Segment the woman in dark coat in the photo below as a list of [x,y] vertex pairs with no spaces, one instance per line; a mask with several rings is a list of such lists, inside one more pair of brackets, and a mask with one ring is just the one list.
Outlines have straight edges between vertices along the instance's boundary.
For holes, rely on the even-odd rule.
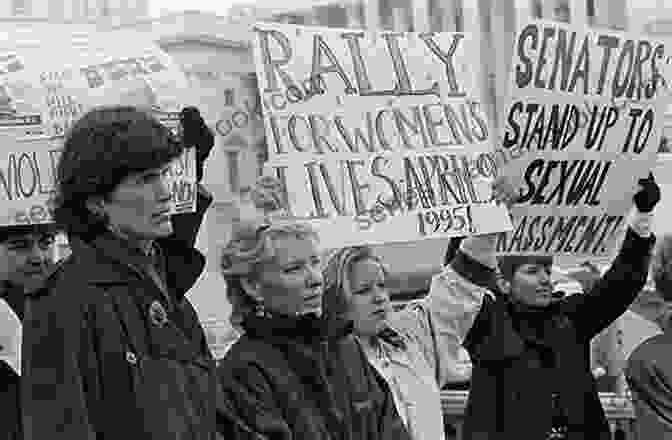
[[0,360],[0,440],[22,440],[20,417],[20,377],[16,371],[4,360]]
[[[620,316],[634,300],[646,281],[650,251],[655,240],[650,231],[651,212],[660,198],[659,188],[652,177],[640,181],[641,187],[634,199],[636,205],[620,250],[611,267],[589,292],[560,299],[554,298],[550,278],[552,257],[523,255],[495,257],[496,234],[465,238],[449,266],[433,279],[431,289],[452,298],[456,337],[468,351],[473,363],[470,394],[466,410],[463,436],[464,440],[501,439],[538,440],[548,439],[591,440],[612,439],[590,367],[589,356],[589,341]],[[505,184],[495,189],[501,199],[512,201],[511,192]]]
[[321,318],[323,282],[317,234],[310,227],[297,223],[283,222],[276,224],[244,220],[233,230],[233,237],[224,250],[221,265],[227,284],[227,294],[233,306],[232,323],[244,333],[228,352],[218,367],[221,382],[233,401],[237,411],[256,433],[278,440],[385,440],[410,439],[396,411],[391,393],[370,365],[352,333],[352,324],[337,320],[327,322]]
[[23,344],[23,413],[25,439],[33,440],[149,439],[172,440],[215,440],[217,423],[229,439],[234,437],[238,428],[217,385],[213,361],[195,311],[185,295],[198,278],[204,267],[204,256],[194,248],[196,233],[211,199],[201,187],[198,192],[198,213],[177,215],[172,221],[167,212],[172,197],[166,178],[170,162],[180,154],[185,144],[198,146],[198,176],[214,140],[196,109],[185,109],[182,114],[184,144],[177,141],[168,130],[149,115],[132,107],[113,107],[94,110],[83,116],[68,135],[58,167],[58,194],[55,217],[66,229],[73,254],[26,303]]

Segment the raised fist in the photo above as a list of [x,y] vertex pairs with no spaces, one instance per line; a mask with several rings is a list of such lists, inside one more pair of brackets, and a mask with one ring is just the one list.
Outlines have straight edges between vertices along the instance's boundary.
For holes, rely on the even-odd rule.
[[638,183],[640,187],[639,191],[633,197],[634,202],[638,210],[643,213],[647,213],[651,212],[660,200],[661,196],[660,188],[656,182],[652,172],[651,171],[646,179],[640,179]]
[[208,127],[200,114],[199,110],[195,107],[185,107],[180,114],[180,122],[182,126],[183,142],[185,147],[196,147],[196,162],[197,182],[201,181],[203,174],[203,169],[204,163],[211,151],[214,145],[214,136],[212,132]]

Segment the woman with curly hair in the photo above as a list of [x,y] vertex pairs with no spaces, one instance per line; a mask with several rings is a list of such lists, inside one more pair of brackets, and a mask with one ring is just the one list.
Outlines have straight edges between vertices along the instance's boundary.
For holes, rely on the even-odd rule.
[[[321,253],[318,234],[307,225],[280,218],[243,218],[234,226],[231,240],[222,252],[221,269],[227,284],[227,294],[233,308],[231,322],[244,333],[229,350],[218,366],[221,383],[242,419],[254,432],[272,439],[317,440],[403,440],[410,439],[395,409],[391,394],[382,379],[369,364],[347,321],[339,320],[325,320],[322,314],[323,283]],[[263,197],[263,190],[253,195],[255,202],[269,210],[277,211],[273,198]]]

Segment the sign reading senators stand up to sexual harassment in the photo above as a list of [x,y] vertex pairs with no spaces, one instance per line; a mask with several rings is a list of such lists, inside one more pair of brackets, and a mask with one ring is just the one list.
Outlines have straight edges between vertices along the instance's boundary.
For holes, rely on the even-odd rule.
[[604,256],[610,253],[624,228],[638,179],[647,176],[654,164],[661,135],[665,100],[663,72],[668,62],[664,44],[649,37],[631,35],[605,30],[592,30],[556,23],[537,21],[522,25],[514,42],[509,97],[505,110],[501,145],[496,146],[508,161],[502,172],[511,177],[519,189],[522,202],[514,208],[514,230],[499,237],[498,252],[569,254],[579,256]]
[[327,246],[412,241],[428,238],[502,231],[511,226],[505,209],[491,203],[490,183],[496,172],[489,125],[480,103],[478,43],[471,35],[460,33],[381,33],[263,23],[255,27],[255,59],[268,142],[269,158],[266,169],[285,182],[292,216],[308,220],[316,226]]

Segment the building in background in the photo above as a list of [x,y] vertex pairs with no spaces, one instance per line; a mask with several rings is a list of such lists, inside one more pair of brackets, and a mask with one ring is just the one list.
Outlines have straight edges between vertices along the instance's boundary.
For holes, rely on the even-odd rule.
[[0,4],[0,19],[29,20],[40,20],[78,22],[89,22],[103,20],[122,20],[127,21],[141,19],[149,16],[149,0],[3,0]]
[[[236,4],[231,9],[231,19],[250,23],[254,20],[271,21],[303,25],[314,25],[344,28],[363,28],[371,30],[433,32],[449,31],[482,33],[480,58],[484,65],[482,84],[484,92],[482,99],[494,128],[501,124],[496,115],[502,115],[503,102],[505,98],[516,23],[529,17],[540,18],[569,23],[584,24],[597,27],[638,32],[666,31],[672,37],[672,4],[663,0],[330,0],[320,0],[292,2],[292,7],[283,6],[281,2],[266,0],[260,0],[253,2]],[[669,125],[672,131],[672,120]]]

